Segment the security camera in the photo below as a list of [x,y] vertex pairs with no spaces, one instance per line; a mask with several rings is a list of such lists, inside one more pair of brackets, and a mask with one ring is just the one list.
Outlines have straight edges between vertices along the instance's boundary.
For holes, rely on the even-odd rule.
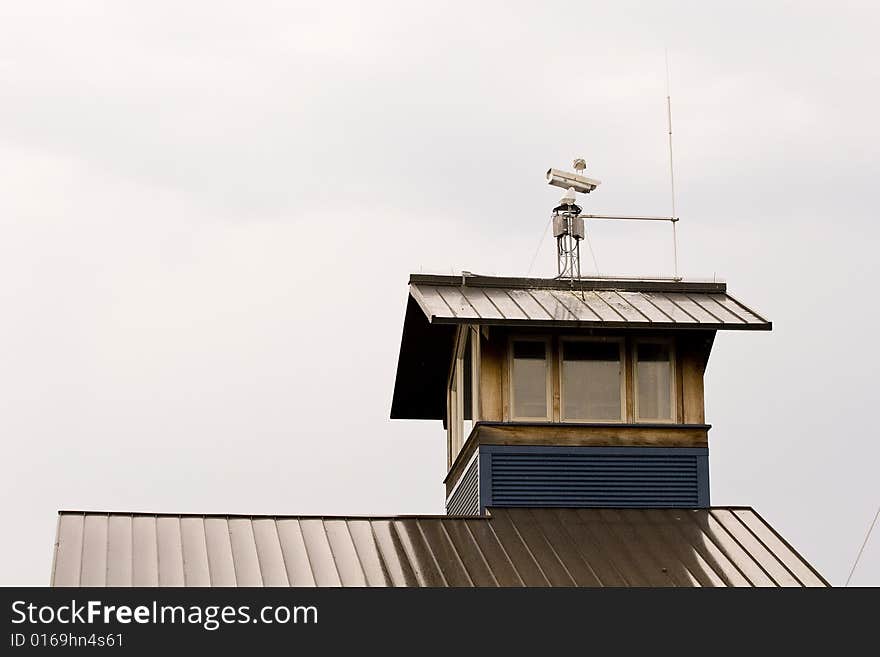
[[546,177],[548,184],[565,189],[573,188],[575,192],[587,194],[594,190],[600,184],[599,180],[593,179],[573,173],[552,168],[547,171]]

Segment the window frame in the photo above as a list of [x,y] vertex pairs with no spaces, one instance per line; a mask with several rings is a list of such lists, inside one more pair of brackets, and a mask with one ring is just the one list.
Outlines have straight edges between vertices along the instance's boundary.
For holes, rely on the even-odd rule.
[[[632,360],[632,373],[633,419],[635,423],[677,424],[678,395],[675,339],[671,337],[639,337],[632,340],[631,356]],[[639,411],[638,362],[638,348],[639,344],[662,344],[668,346],[669,350],[670,374],[670,418],[655,418],[641,417]]]
[[[509,335],[507,348],[508,390],[507,398],[509,406],[509,422],[553,422],[553,345],[551,335],[527,335]],[[519,417],[515,415],[514,372],[514,363],[513,346],[515,342],[540,342],[545,344],[545,367],[546,371],[545,392],[545,401],[546,415],[542,417]]]
[[450,465],[457,457],[469,436],[464,434],[464,374],[465,350],[470,346],[471,368],[471,417],[468,421],[475,425],[479,420],[479,377],[480,373],[479,362],[479,327],[463,326],[457,334],[447,388],[448,444],[448,461]]
[[[626,359],[626,351],[625,338],[621,336],[569,336],[561,335],[558,339],[558,374],[559,396],[559,423],[589,423],[618,424],[626,422],[627,410]],[[615,419],[565,418],[565,392],[563,371],[564,353],[564,342],[582,342],[617,343],[619,348],[620,368],[620,415]]]

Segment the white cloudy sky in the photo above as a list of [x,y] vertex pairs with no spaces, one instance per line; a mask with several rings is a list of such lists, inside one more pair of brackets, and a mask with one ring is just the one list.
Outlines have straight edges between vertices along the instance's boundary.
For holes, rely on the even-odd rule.
[[[446,438],[439,424],[387,420],[410,271],[526,274],[557,192],[543,183],[542,171],[583,155],[603,185],[586,203],[593,212],[668,213],[664,48],[671,61],[682,273],[688,276],[725,278],[732,291],[775,321],[772,334],[720,334],[707,372],[713,503],[753,505],[833,583],[842,585],[880,499],[876,419],[878,356],[876,181],[880,178],[880,7],[875,3],[815,3],[399,2],[8,2],[0,5],[0,369],[0,498],[5,526],[0,575],[3,584],[47,583],[57,508],[259,513],[442,513]],[[602,273],[670,272],[669,226],[605,224],[592,229]],[[880,532],[870,542],[852,583],[880,585]],[[532,274],[553,272],[552,244],[545,240]]]

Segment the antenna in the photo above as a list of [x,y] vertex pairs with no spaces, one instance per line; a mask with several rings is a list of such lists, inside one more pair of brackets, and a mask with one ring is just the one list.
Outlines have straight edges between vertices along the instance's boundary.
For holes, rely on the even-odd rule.
[[[571,165],[578,173],[572,173],[556,169],[547,170],[546,179],[549,184],[566,190],[558,206],[553,209],[552,221],[554,236],[557,240],[558,278],[569,278],[573,282],[581,277],[579,242],[586,237],[585,219],[648,221],[667,221],[672,224],[673,238],[673,281],[681,281],[678,270],[678,249],[676,224],[679,220],[676,214],[671,102],[668,49],[665,54],[667,97],[667,123],[669,158],[671,216],[591,214],[581,214],[582,210],[576,203],[576,193],[588,194],[597,188],[601,181],[583,176],[587,164],[583,158],[576,158]],[[588,243],[595,265],[595,257],[588,239]]]
[[678,272],[677,237],[676,225],[677,221],[675,202],[675,183],[674,172],[672,124],[671,107],[670,80],[668,49],[665,49],[666,82],[667,94],[666,98],[667,102],[668,135],[669,164],[670,180],[671,202],[671,207],[673,238],[674,277],[679,278]]
[[[572,173],[557,169],[548,170],[546,176],[548,184],[567,190],[554,210],[551,218],[554,236],[557,240],[557,249],[558,279],[567,278],[572,282],[572,288],[575,279],[581,278],[580,259],[580,241],[586,237],[585,219],[645,221],[668,221],[672,223],[675,239],[675,223],[679,220],[674,216],[624,215],[596,214],[582,214],[582,208],[576,204],[576,193],[588,194],[599,186],[600,181],[582,175],[587,166],[583,158],[576,158],[571,166],[579,173]],[[677,247],[676,247],[674,280],[680,280],[677,268]],[[598,273],[598,269],[589,239],[588,244]]]

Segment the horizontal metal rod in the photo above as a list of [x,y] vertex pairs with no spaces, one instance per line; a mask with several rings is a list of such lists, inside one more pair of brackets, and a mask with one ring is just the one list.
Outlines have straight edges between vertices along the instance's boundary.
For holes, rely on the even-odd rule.
[[651,221],[663,221],[676,222],[680,219],[676,217],[654,216],[635,216],[613,215],[585,214],[581,214],[580,217],[590,219],[617,220],[628,220]]

